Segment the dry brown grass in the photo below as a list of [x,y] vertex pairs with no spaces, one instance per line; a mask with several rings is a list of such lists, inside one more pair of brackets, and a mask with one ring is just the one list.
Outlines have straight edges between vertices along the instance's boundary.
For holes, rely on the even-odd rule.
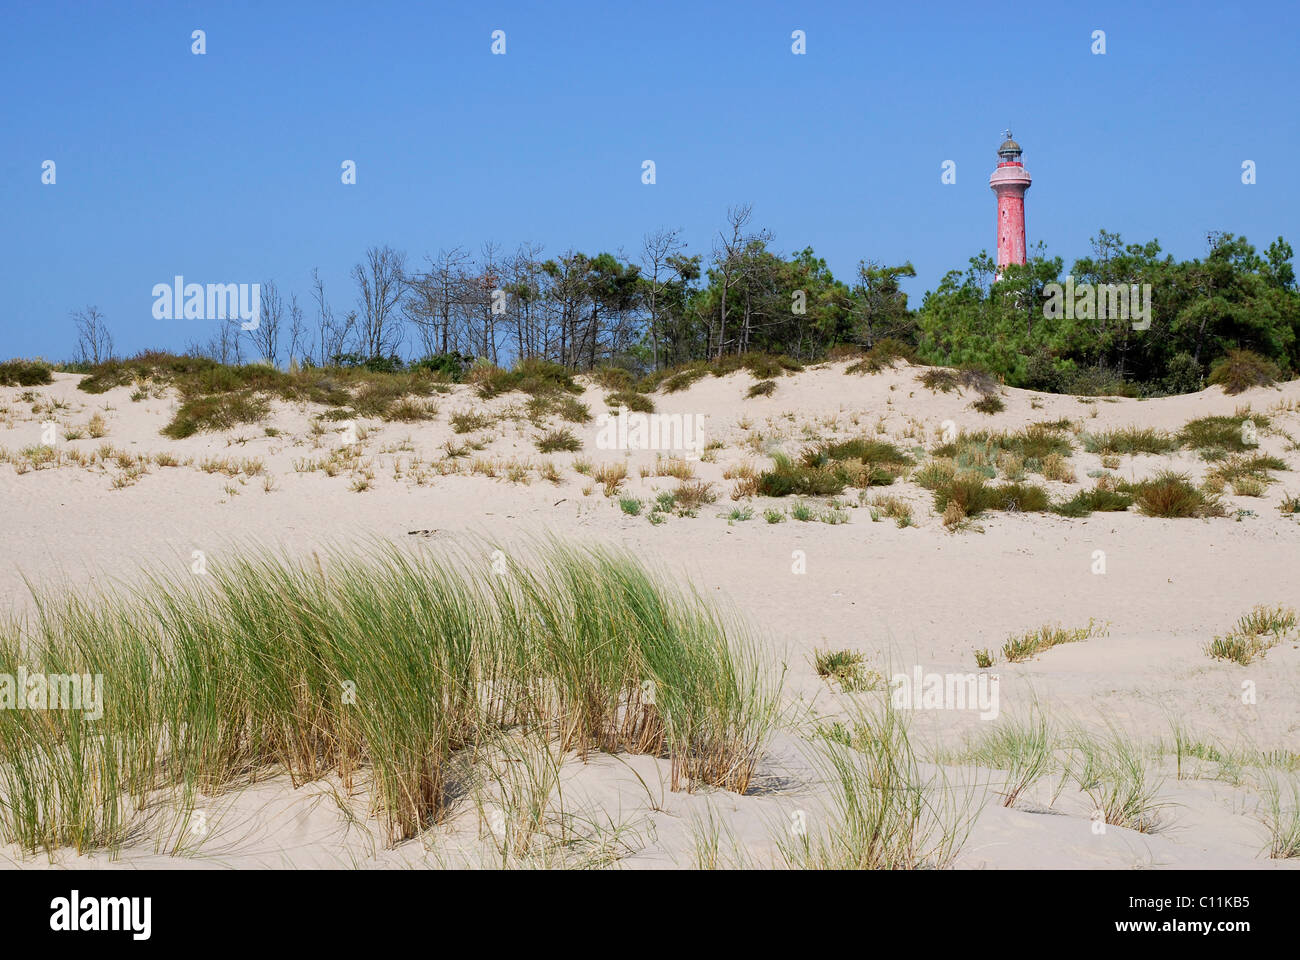
[[1077,479],[1075,472],[1068,459],[1054,452],[1044,459],[1042,463],[1042,474],[1045,479],[1067,483],[1075,483]]
[[610,497],[616,494],[628,475],[627,463],[620,461],[615,462],[602,464],[592,470],[590,475],[592,479],[603,486],[605,496]]
[[679,480],[689,480],[695,478],[694,465],[684,458],[659,458],[655,464],[654,475],[662,477],[672,477]]
[[674,492],[674,502],[681,510],[693,511],[706,504],[716,501],[716,495],[712,488],[712,484],[704,481],[681,482]]

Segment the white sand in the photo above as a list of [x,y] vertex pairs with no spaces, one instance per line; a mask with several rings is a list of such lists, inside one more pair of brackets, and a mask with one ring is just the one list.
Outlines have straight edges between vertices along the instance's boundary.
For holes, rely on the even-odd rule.
[[[586,448],[578,454],[539,455],[527,420],[478,431],[496,438],[473,457],[555,462],[564,480],[557,486],[531,472],[527,485],[478,475],[413,478],[410,459],[441,460],[452,412],[522,406],[520,393],[482,402],[465,386],[439,398],[437,420],[411,424],[365,421],[364,458],[373,460],[371,490],[353,492],[351,475],[294,471],[295,460],[327,457],[338,436],[310,434],[311,406],[276,402],[266,423],[174,441],[158,433],[178,406],[173,394],[132,402],[129,387],[94,396],[75,389],[79,376],[60,374],[36,396],[60,401],[58,450],[93,451],[105,442],[132,454],[169,452],[194,464],[158,468],[117,490],[111,480],[122,471],[64,463],[19,473],[0,463],[0,589],[13,609],[28,604],[24,576],[41,585],[62,577],[74,585],[135,576],[142,563],[188,570],[194,550],[215,563],[238,543],[276,544],[296,553],[377,538],[408,544],[464,543],[476,533],[506,545],[541,534],[620,544],[673,578],[739,610],[785,660],[787,699],[829,717],[842,707],[811,664],[813,648],[861,650],[878,671],[970,672],[975,651],[1045,623],[1109,622],[1108,635],[1055,648],[1024,664],[999,664],[1001,713],[1023,715],[1035,694],[1057,721],[1110,722],[1143,745],[1170,740],[1169,716],[1208,743],[1300,751],[1300,644],[1285,642],[1248,667],[1209,659],[1203,645],[1256,604],[1300,606],[1300,523],[1277,510],[1285,490],[1300,494],[1300,478],[1283,472],[1260,499],[1225,495],[1229,517],[1167,521],[1124,512],[1071,520],[1048,515],[986,514],[973,529],[950,534],[932,510],[930,493],[910,483],[872,490],[911,501],[917,525],[903,530],[854,506],[847,524],[763,522],[762,509],[790,502],[756,500],[754,519],[729,524],[726,468],[778,447],[794,454],[812,438],[881,433],[904,448],[933,443],[944,420],[961,429],[1009,429],[1068,416],[1090,430],[1135,425],[1175,430],[1193,418],[1251,407],[1272,417],[1274,431],[1261,431],[1260,450],[1300,466],[1282,431],[1300,438],[1300,382],[1226,398],[1217,387],[1189,396],[1147,401],[1078,399],[1007,389],[1006,411],[991,418],[969,410],[970,395],[932,394],[906,366],[874,376],[846,376],[837,363],[780,379],[773,397],[744,400],[751,376],[707,377],[681,393],[655,396],[658,413],[704,414],[708,439],[726,444],[695,470],[722,495],[695,518],[672,517],[659,526],[625,514],[571,466],[575,459],[630,463],[622,493],[647,500],[678,481],[637,474],[656,454],[596,450],[596,423],[572,427]],[[1257,790],[1216,779],[1170,778],[1160,792],[1170,804],[1160,830],[1146,834],[1114,826],[1094,834],[1085,797],[1067,787],[1048,811],[1054,784],[1044,782],[1028,804],[1008,810],[991,794],[957,863],[967,867],[1286,867],[1267,858]],[[178,859],[161,852],[165,821],[114,862],[127,865],[366,866],[452,862],[481,848],[473,802],[424,838],[386,850],[360,796],[350,800],[358,819],[349,821],[328,782],[298,788],[277,777],[214,799],[198,850]],[[618,846],[623,867],[692,865],[691,819],[712,809],[753,862],[773,861],[772,836],[796,809],[817,809],[817,793],[798,735],[778,735],[750,795],[668,792],[666,763],[643,757],[570,758],[564,768],[566,806],[627,827]],[[41,420],[20,388],[0,388],[0,446],[14,452],[41,442]],[[914,742],[925,757],[935,741],[954,748],[981,723],[970,711],[937,710],[914,716]],[[1141,478],[1169,466],[1201,478],[1209,467],[1186,450],[1172,457],[1124,457],[1116,474]],[[205,457],[260,458],[275,486],[267,492],[262,475],[237,480],[197,468]],[[1077,448],[1072,460],[1079,484],[1046,483],[1055,498],[1089,486],[1101,459]],[[83,424],[98,410],[107,423],[104,439],[63,440],[64,427]],[[987,781],[995,772],[948,768],[954,781]],[[109,864],[105,853],[81,858],[64,851],[58,863]],[[49,861],[8,848],[5,858],[34,867]],[[583,399],[600,414],[605,392],[592,386]],[[1254,682],[1258,702],[1242,705],[1242,681]],[[793,551],[805,552],[807,574],[791,573]],[[1106,574],[1091,573],[1096,550],[1106,551]]]

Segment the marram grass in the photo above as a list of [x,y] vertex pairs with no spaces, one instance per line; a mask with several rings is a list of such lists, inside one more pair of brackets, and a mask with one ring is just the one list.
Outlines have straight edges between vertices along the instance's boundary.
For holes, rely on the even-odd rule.
[[34,593],[33,613],[0,631],[0,670],[103,675],[103,715],[96,720],[79,711],[0,710],[0,838],[32,849],[116,847],[139,832],[146,806],[168,796],[188,811],[197,797],[284,771],[296,786],[331,774],[368,788],[373,809],[394,844],[441,820],[463,790],[454,773],[507,730],[541,734],[565,751],[631,751],[669,758],[674,790],[700,783],[744,792],[778,712],[780,685],[758,647],[736,624],[692,596],[670,589],[625,554],[547,544],[513,560],[470,554],[412,554],[391,546],[300,562],[267,553],[243,554],[200,575],[148,579],[139,589],[86,595]]

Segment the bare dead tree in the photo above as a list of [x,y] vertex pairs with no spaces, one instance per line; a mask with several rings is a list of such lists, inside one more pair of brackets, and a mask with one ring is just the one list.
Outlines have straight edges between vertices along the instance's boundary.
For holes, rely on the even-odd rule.
[[352,276],[358,287],[358,331],[361,351],[367,359],[389,355],[396,351],[404,338],[401,327],[402,313],[400,306],[406,290],[405,255],[386,245],[382,247],[371,247],[366,252],[365,261],[354,266]]
[[771,235],[766,229],[751,233],[747,232],[752,215],[752,204],[748,203],[728,208],[727,219],[729,230],[720,231],[718,240],[714,245],[713,253],[716,271],[721,281],[720,300],[720,312],[716,342],[715,356],[720,358],[728,343],[726,335],[729,312],[729,300],[732,290],[741,279],[744,251],[754,242],[766,243],[771,240]]
[[355,327],[355,314],[350,312],[341,320],[336,318],[326,298],[323,283],[319,276],[318,270],[314,268],[312,272],[312,295],[317,307],[317,327],[318,363],[323,366],[334,362],[334,358],[347,352]]
[[274,281],[267,280],[261,284],[260,305],[256,326],[246,332],[253,348],[253,356],[274,366],[278,366],[281,332],[284,320],[285,303]]
[[193,341],[185,349],[188,355],[208,358],[222,364],[236,364],[242,362],[242,352],[240,348],[242,330],[239,318],[218,321],[216,332],[205,344]]
[[91,305],[71,313],[77,331],[78,351],[78,361],[85,363],[99,364],[111,358],[113,350],[113,342],[102,313],[96,306]]
[[296,293],[290,296],[288,309],[289,313],[289,339],[288,358],[290,368],[296,368],[304,347],[307,332],[303,312],[298,300]]
[[408,278],[408,301],[404,305],[405,314],[415,327],[425,354],[444,354],[462,349],[465,323],[465,295],[467,278],[471,260],[470,255],[459,246],[450,250],[440,250],[436,259],[425,256],[430,266],[426,271]]

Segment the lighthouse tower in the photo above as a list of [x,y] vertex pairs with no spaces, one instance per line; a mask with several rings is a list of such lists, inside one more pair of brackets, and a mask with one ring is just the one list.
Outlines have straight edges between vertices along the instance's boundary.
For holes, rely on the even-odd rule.
[[1021,161],[1021,148],[1007,129],[1004,141],[998,149],[999,162],[988,183],[997,195],[997,277],[1001,277],[1004,266],[1010,263],[1025,264],[1027,259],[1026,253],[1024,195],[1033,180]]

